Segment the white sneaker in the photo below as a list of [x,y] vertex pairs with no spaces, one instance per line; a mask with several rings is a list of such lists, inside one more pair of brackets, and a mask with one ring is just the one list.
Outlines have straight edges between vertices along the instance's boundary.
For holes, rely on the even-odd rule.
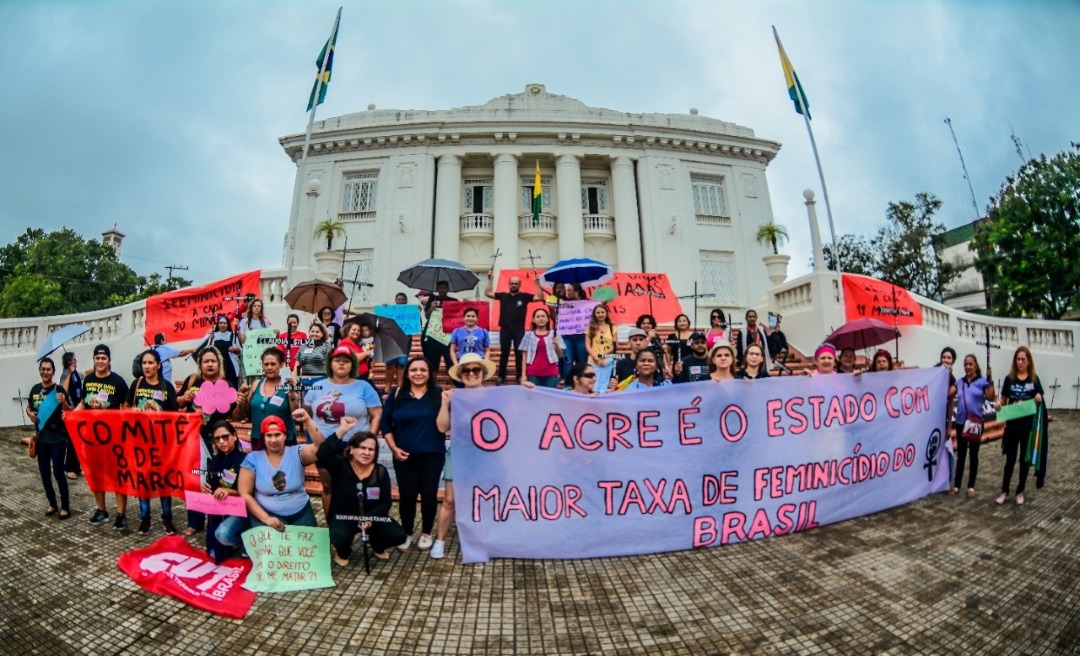
[[403,552],[407,552],[410,548],[412,542],[410,537],[406,537],[406,541],[396,547],[399,551]]
[[445,556],[445,542],[442,540],[435,540],[429,554],[432,559],[443,559]]
[[417,542],[417,546],[418,550],[423,551],[427,551],[432,548],[434,542],[431,536],[427,534],[421,534],[421,535]]

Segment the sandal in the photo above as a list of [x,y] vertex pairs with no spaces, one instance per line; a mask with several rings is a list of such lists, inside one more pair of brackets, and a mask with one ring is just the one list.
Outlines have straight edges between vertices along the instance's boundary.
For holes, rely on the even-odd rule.
[[183,536],[189,537],[193,536],[201,530],[191,527],[187,527],[183,532]]
[[67,472],[66,477],[71,480],[75,480],[78,478],[78,474],[75,472]]
[[66,510],[61,510],[58,515],[59,520],[64,520],[68,519],[72,516],[71,515],[70,511]]
[[45,513],[45,516],[51,516],[56,514],[58,510],[54,507],[50,506]]

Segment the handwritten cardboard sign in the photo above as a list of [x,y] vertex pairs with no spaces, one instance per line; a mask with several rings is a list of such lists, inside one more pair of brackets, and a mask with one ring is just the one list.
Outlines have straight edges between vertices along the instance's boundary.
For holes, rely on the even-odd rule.
[[235,301],[229,299],[259,292],[261,271],[256,270],[197,287],[186,288],[153,296],[146,300],[146,314],[144,336],[148,344],[152,344],[154,335],[160,332],[165,334],[172,343],[203,337],[214,322],[215,316],[235,307]]
[[249,330],[246,334],[245,342],[243,346],[243,364],[245,372],[256,374],[262,371],[261,355],[269,346],[277,346],[284,352],[284,345],[277,344],[278,331],[273,328],[261,328],[253,330]]
[[230,495],[221,500],[216,499],[213,494],[190,491],[185,491],[184,498],[188,510],[214,515],[227,515],[243,517],[247,517],[248,515],[244,500],[240,496]]
[[88,486],[94,492],[113,492],[144,498],[179,496],[184,490],[199,490],[201,480],[192,470],[199,466],[201,417],[189,413],[169,412],[143,412],[135,410],[79,410],[65,413],[64,422],[84,469]]
[[254,592],[279,592],[334,587],[335,583],[331,575],[329,529],[317,527],[286,526],[284,532],[265,526],[260,526],[245,531],[242,536],[246,550],[252,561],[252,570],[242,587]]
[[446,345],[450,344],[450,334],[444,330],[443,312],[443,308],[434,308],[431,313],[424,331],[425,336],[436,341],[441,344]]
[[467,309],[475,309],[478,313],[478,326],[485,329],[489,329],[490,323],[490,302],[482,300],[471,300],[467,301],[445,301],[442,308],[443,316],[442,325],[444,332],[451,333],[455,329],[464,325],[464,314]]
[[394,320],[406,335],[418,335],[421,331],[421,308],[417,305],[400,304],[402,305],[393,304],[395,305],[379,305],[374,307],[374,314],[379,317],[382,317]]
[[586,334],[592,313],[599,302],[590,300],[582,301],[569,301],[561,303],[557,307],[556,325],[559,333],[565,335],[571,335]]

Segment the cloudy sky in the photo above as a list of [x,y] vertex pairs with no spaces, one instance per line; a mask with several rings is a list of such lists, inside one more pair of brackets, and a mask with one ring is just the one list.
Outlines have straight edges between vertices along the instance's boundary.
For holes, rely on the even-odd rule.
[[[804,125],[787,96],[770,27],[776,25],[809,99],[838,233],[867,233],[883,221],[886,204],[929,190],[945,201],[939,219],[950,228],[971,220],[975,212],[944,117],[952,117],[980,208],[1021,163],[1009,134],[1014,133],[1032,154],[1060,152],[1080,136],[1077,122],[1080,3],[1027,1],[759,2],[732,1],[550,0],[540,3],[481,0],[346,2],[327,102],[318,109],[320,119],[361,110],[373,102],[380,108],[440,109],[478,104],[537,82],[589,105],[631,112],[685,112],[690,109],[752,128],[758,136],[784,144],[767,171],[775,218],[790,229],[793,274],[808,270],[809,250],[802,189],[821,190]],[[276,138],[303,130],[315,58],[341,2],[260,0],[77,2],[7,0],[0,5],[0,126],[6,151],[0,161],[0,243],[8,243],[28,226],[71,227],[90,237],[115,224],[127,235],[121,259],[144,275],[174,264],[190,266],[187,276],[200,283],[242,270],[280,266],[295,170]],[[826,236],[824,203],[818,204]]]

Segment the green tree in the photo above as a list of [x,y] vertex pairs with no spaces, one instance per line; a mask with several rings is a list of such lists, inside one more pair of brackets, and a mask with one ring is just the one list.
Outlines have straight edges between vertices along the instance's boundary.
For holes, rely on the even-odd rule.
[[761,245],[771,244],[774,254],[778,254],[778,243],[786,242],[789,238],[788,232],[784,226],[778,224],[773,221],[759,225],[756,235],[756,239]]
[[993,313],[1002,316],[1035,316],[1057,319],[1070,311],[1080,309],[1080,144],[1072,143],[1070,148],[1049,159],[1043,155],[1022,165],[1015,175],[1008,177],[999,191],[992,199],[985,219],[976,225],[973,246],[977,254],[975,266],[986,279]]
[[[843,271],[850,273],[874,277],[880,277],[878,256],[873,246],[865,237],[846,234],[839,238],[836,249],[840,255]],[[836,261],[831,244],[824,244],[823,251],[826,267],[830,270],[836,270]]]
[[58,315],[97,310],[130,302],[173,287],[178,288],[191,282],[174,278],[170,285],[162,285],[159,274],[152,274],[149,279],[139,276],[128,266],[119,262],[112,247],[95,240],[87,240],[69,228],[46,233],[42,228],[28,229],[13,242],[0,248],[0,316],[7,317]]
[[890,202],[886,211],[886,225],[880,228],[873,242],[874,248],[879,254],[879,266],[880,278],[909,290],[940,301],[946,286],[960,274],[953,265],[938,258],[936,246],[940,235],[945,232],[944,224],[933,222],[933,216],[941,208],[941,201],[932,194],[923,192],[916,194],[915,202],[906,201]]
[[334,237],[345,235],[346,230],[343,221],[327,218],[318,223],[315,227],[314,234],[317,238],[322,237],[327,240],[327,251],[332,250],[332,244]]

